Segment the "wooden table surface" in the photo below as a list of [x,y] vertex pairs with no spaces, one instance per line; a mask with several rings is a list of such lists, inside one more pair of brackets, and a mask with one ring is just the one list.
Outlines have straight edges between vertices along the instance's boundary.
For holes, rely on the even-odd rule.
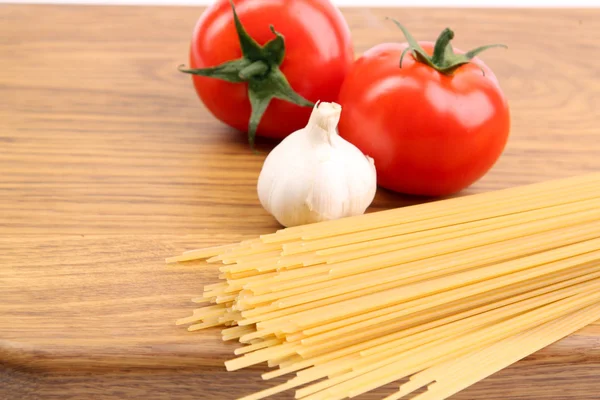
[[[276,222],[260,207],[254,187],[264,156],[250,153],[244,136],[215,121],[198,102],[188,76],[178,73],[175,66],[187,60],[188,40],[201,8],[0,5],[0,399],[68,398],[115,399],[137,396],[149,399],[230,399],[270,385],[260,381],[258,368],[227,374],[221,363],[232,356],[233,345],[222,343],[217,330],[194,334],[174,325],[174,320],[188,314],[193,305],[188,301],[216,276],[215,270],[197,265],[165,266],[163,258],[187,249],[248,238],[277,229]],[[490,51],[483,57],[497,73],[512,108],[512,135],[505,153],[493,170],[463,195],[600,170],[600,56],[600,10],[554,10],[344,9],[352,29],[357,53],[383,41],[402,41],[400,33],[383,17],[394,16],[408,26],[416,37],[433,39],[447,24],[457,31],[456,46],[463,48],[500,41],[509,45],[509,51]],[[453,397],[460,400],[529,399],[598,399],[600,391],[600,326],[596,323]],[[417,201],[381,190],[371,210],[400,206]],[[361,398],[380,398],[390,390],[377,390]],[[264,150],[273,144],[260,142]]]

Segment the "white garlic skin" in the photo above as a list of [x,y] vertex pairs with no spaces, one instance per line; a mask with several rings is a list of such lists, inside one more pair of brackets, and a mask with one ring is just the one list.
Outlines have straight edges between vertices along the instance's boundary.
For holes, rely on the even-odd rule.
[[359,149],[339,136],[336,129],[341,113],[341,106],[335,103],[321,103],[316,105],[306,127],[289,135],[267,156],[258,180],[258,195],[262,206],[284,226],[289,227],[363,214],[372,202],[376,192],[376,171],[373,159],[364,155]]

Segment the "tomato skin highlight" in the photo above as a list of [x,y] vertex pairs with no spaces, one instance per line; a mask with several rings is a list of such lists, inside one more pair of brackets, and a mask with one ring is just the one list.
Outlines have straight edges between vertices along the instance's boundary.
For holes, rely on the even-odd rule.
[[[451,75],[446,75],[416,60],[407,52],[400,69],[399,63],[401,55],[407,44],[385,43],[371,49],[355,62],[342,87],[339,98],[343,110],[339,125],[339,134],[375,159],[379,186],[401,193],[430,196],[445,196],[461,191],[482,177],[494,165],[504,150],[510,131],[510,115],[507,101],[492,70],[476,57],[471,64],[462,65]],[[434,44],[429,42],[419,42],[425,51],[432,55]],[[455,48],[456,54],[463,53]]]
[[[241,22],[251,37],[262,46],[274,37],[269,27],[271,25],[284,36],[286,49],[284,60],[280,68],[291,86],[298,94],[311,101],[337,101],[339,91],[343,81],[354,59],[354,55],[349,28],[340,11],[328,0],[236,0],[235,6]],[[231,8],[228,0],[218,0],[204,11],[195,27],[190,48],[190,67],[195,68],[208,68],[242,57]],[[217,119],[243,132],[247,131],[251,112],[247,83],[232,83],[217,79],[193,75],[193,81],[197,94],[207,108]],[[280,139],[305,126],[312,111],[311,107],[303,107],[278,99],[272,99],[257,129],[257,135]]]

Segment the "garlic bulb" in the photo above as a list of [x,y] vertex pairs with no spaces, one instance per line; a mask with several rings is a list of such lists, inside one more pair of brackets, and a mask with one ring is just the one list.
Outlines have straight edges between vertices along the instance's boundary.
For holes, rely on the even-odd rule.
[[336,130],[342,107],[335,103],[317,103],[306,127],[291,134],[275,147],[265,160],[258,182],[258,195],[262,206],[282,224],[287,227],[363,214],[374,198],[376,191],[376,172],[373,159],[364,155],[359,149],[339,136]]

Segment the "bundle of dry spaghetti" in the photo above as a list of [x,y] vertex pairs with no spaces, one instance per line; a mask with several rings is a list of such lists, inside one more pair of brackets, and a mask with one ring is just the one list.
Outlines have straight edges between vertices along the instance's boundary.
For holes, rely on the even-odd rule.
[[178,321],[194,330],[225,324],[222,340],[237,340],[244,345],[234,352],[239,357],[224,363],[229,371],[265,362],[274,369],[263,374],[264,380],[293,373],[288,381],[247,396],[244,400],[264,398],[293,388],[297,399],[326,400],[350,398],[395,381],[402,381],[397,391],[385,399],[400,399],[426,387],[414,400],[441,400],[600,318],[600,174],[581,176],[286,229],[237,244],[188,252],[167,261],[171,262],[207,258],[209,262],[220,263],[220,282],[205,287],[204,295],[194,301],[213,303],[195,311],[193,316]]

